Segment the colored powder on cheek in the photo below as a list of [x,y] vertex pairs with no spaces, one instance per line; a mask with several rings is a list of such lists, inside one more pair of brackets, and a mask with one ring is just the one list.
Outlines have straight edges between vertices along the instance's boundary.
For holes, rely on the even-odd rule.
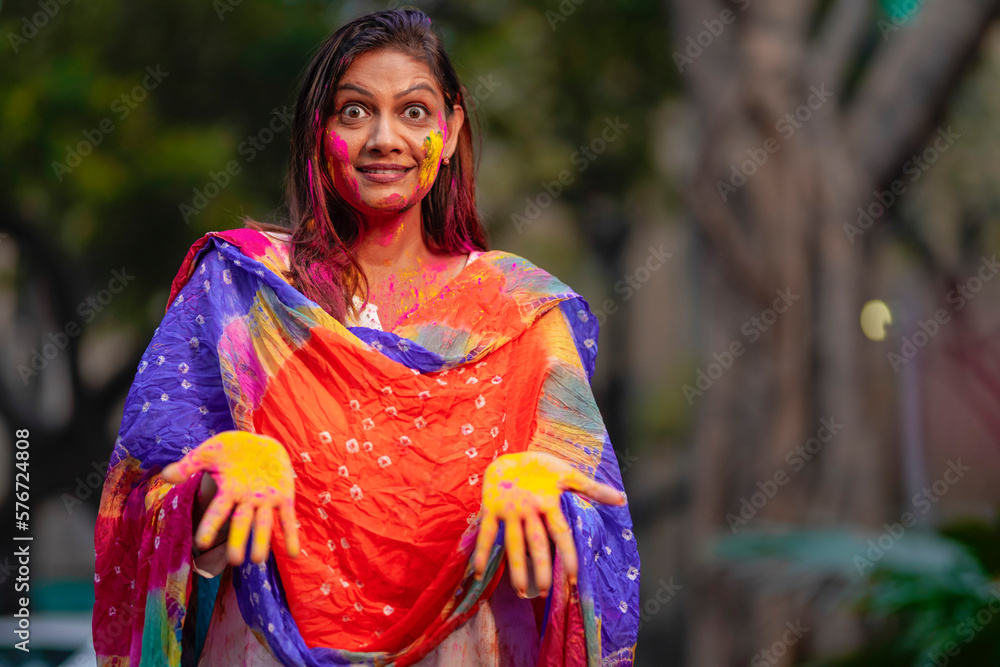
[[346,141],[335,132],[331,130],[327,134],[327,145],[328,151],[331,155],[335,155],[343,162],[349,162],[349,150]]
[[359,185],[357,180],[347,178],[347,167],[350,163],[350,155],[348,146],[345,140],[334,131],[330,130],[326,136],[326,146],[330,158],[328,158],[328,167],[337,175],[342,175],[355,196],[359,197]]
[[440,158],[443,151],[443,132],[437,131],[426,137],[423,143],[424,157],[420,167],[419,180],[419,185],[420,189],[428,188],[433,182],[439,168]]
[[438,112],[438,124],[444,141],[447,141],[448,135],[448,131],[445,116],[443,112]]

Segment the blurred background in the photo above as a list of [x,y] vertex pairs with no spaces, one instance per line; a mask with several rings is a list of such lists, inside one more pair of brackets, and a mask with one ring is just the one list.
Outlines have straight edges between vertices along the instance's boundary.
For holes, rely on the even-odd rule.
[[[521,254],[584,294],[602,324],[595,389],[629,492],[642,561],[642,620],[635,664],[704,667],[780,665],[983,666],[1000,661],[1000,466],[1000,266],[995,258],[1000,240],[1000,0],[430,0],[414,3],[431,15],[467,88],[481,138],[478,197],[494,248]],[[321,40],[346,20],[399,2],[10,0],[0,3],[0,511],[2,610],[9,624],[15,605],[15,430],[30,431],[31,602],[35,621],[31,655],[13,649],[13,627],[0,626],[0,665],[88,664],[84,651],[93,596],[93,530],[103,479],[136,365],[163,313],[170,282],[190,244],[207,231],[240,227],[243,217],[280,221],[290,111],[297,78]]]

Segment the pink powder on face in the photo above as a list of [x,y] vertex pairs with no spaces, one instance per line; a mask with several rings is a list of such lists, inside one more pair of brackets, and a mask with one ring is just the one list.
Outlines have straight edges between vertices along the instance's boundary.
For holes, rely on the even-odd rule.
[[[443,155],[443,144],[447,140],[448,130],[445,112],[438,111],[437,116],[439,131],[431,133],[424,141],[423,150],[424,154],[419,164],[417,183],[413,184],[409,194],[393,193],[366,205],[376,210],[396,210],[416,197],[425,195],[431,187],[439,172]],[[335,185],[342,194],[353,193],[355,202],[361,203],[360,182],[353,172],[350,150],[347,141],[328,125],[324,139],[324,144],[327,155],[327,168],[333,177]]]
[[448,138],[448,131],[445,113],[442,111],[438,111],[438,126],[442,133],[442,139],[445,143]]
[[328,165],[333,171],[335,183],[341,183],[353,192],[355,199],[360,199],[359,184],[356,179],[347,177],[348,170],[351,163],[349,148],[346,141],[332,129],[326,133],[325,142],[328,155]]
[[350,159],[349,150],[346,141],[333,130],[329,130],[326,135],[327,143],[327,149],[331,156],[335,156],[345,163],[349,163]]

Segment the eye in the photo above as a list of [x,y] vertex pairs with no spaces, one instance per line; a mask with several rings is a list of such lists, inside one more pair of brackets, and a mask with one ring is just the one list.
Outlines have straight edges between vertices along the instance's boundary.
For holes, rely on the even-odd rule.
[[361,105],[351,103],[353,104],[348,104],[341,108],[341,116],[346,120],[359,120],[364,118],[368,115],[366,110]]
[[409,120],[413,120],[417,121],[426,119],[429,115],[429,111],[422,105],[411,105],[404,110],[404,117]]

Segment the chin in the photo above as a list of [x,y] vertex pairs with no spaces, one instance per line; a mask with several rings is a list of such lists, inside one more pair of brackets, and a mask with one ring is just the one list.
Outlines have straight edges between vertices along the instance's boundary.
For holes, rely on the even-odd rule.
[[394,194],[387,197],[382,197],[372,200],[362,201],[359,208],[362,213],[380,214],[391,213],[401,213],[411,208],[415,205],[419,203],[420,199],[409,199],[400,194]]

